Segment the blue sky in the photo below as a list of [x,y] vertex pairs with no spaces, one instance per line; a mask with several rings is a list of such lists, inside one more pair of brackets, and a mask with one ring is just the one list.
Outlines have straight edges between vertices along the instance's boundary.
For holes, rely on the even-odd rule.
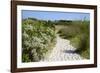
[[36,18],[42,20],[84,20],[85,17],[86,20],[90,20],[90,14],[88,13],[83,13],[69,12],[60,12],[48,11],[50,12],[46,11],[41,11],[27,10],[22,10],[22,19],[29,18],[29,17],[34,18]]

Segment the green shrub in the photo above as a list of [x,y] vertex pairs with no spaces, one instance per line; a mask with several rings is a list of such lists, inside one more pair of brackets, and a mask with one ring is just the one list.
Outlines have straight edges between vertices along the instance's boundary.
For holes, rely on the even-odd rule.
[[84,58],[90,59],[89,58],[90,54],[89,56],[90,52],[88,51],[90,51],[89,47],[90,49],[89,44],[89,36],[86,34],[81,34],[77,36],[76,37],[71,39],[71,43],[76,49],[77,47],[76,52],[78,53]]
[[[64,28],[62,24],[62,26],[60,26],[59,32],[58,30],[58,35],[59,33],[61,37],[65,39],[69,39],[70,40],[72,45],[76,48],[77,48],[76,51],[78,53],[83,57],[89,59],[90,55],[90,51],[89,47],[90,49],[89,44],[90,46],[89,41],[90,41],[89,38],[89,28],[90,30],[89,25],[89,21],[74,21],[70,22],[72,24],[70,25],[65,25]],[[58,26],[57,24],[56,26]]]
[[82,44],[81,37],[79,36],[77,36],[73,38],[70,40],[72,46],[73,46],[78,49],[80,48]]
[[[23,62],[29,62],[29,61],[33,62],[31,61],[36,62],[34,61],[39,61],[44,58],[47,52],[52,49],[51,47],[51,43],[52,44],[55,44],[56,40],[55,30],[54,27],[52,27],[47,24],[44,24],[47,22],[43,22],[38,20],[27,19],[23,21],[22,24],[22,46],[23,50],[22,57]],[[52,45],[53,48],[54,45]]]

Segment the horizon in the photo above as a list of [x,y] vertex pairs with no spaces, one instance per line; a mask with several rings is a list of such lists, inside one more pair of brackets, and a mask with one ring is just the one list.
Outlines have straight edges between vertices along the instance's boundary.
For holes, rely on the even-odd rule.
[[88,20],[89,22],[90,18],[90,14],[89,13],[85,13],[71,12],[63,12],[49,11],[43,11],[29,10],[22,10],[22,19],[33,18],[35,18],[40,20],[44,20],[48,21],[48,20],[52,21],[59,20]]

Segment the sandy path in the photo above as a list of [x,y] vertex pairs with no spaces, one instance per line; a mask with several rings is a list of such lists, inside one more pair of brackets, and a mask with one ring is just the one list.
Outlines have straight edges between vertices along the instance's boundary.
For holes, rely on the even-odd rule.
[[57,43],[55,47],[53,49],[51,53],[48,57],[43,60],[40,61],[62,61],[75,60],[81,60],[82,58],[80,55],[75,52],[75,49],[77,48],[75,48],[71,45],[69,40],[63,39],[61,37],[57,36]]

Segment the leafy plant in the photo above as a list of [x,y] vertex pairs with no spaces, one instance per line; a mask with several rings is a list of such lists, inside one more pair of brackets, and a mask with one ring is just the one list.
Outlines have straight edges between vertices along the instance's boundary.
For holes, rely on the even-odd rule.
[[64,22],[63,25],[61,25],[59,24],[57,25],[56,23],[56,27],[59,27],[59,26],[60,25],[60,28],[58,32],[58,35],[59,33],[61,37],[65,39],[69,39],[70,40],[72,45],[76,48],[77,48],[76,52],[78,53],[83,57],[89,59],[90,55],[88,54],[90,54],[89,49],[90,51],[89,47],[90,49],[89,44],[90,46],[89,41],[89,28],[90,30],[89,25],[89,21],[83,20],[85,21],[74,21],[70,22],[70,24],[69,26],[67,22],[67,25],[65,22],[67,21],[62,21]]
[[23,62],[28,62],[32,61],[30,62],[34,61],[32,62],[39,61],[44,58],[47,52],[51,50],[54,45],[51,46],[51,44],[55,44],[56,40],[55,38],[56,38],[55,32],[55,28],[53,26],[46,24],[44,24],[48,22],[43,22],[39,20],[29,19],[25,19],[27,20],[23,20],[22,25],[22,46],[23,50],[22,57]]

